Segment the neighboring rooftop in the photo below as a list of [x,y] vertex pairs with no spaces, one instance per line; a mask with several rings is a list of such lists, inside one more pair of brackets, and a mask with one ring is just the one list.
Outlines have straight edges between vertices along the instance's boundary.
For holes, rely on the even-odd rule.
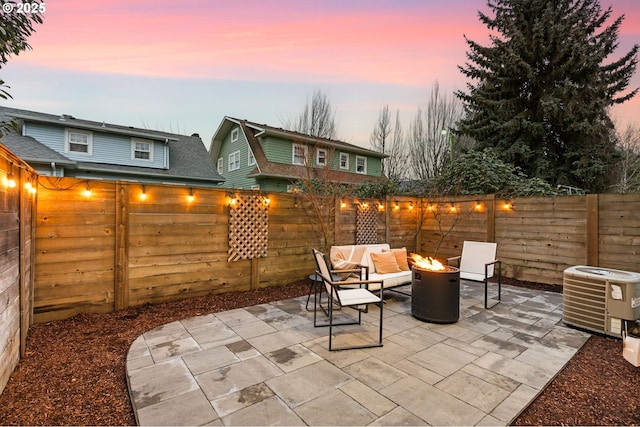
[[14,120],[19,125],[26,122],[46,124],[103,133],[142,138],[163,142],[169,145],[169,169],[130,166],[100,162],[82,162],[73,160],[43,144],[33,137],[23,135],[18,129],[0,137],[0,142],[22,159],[34,167],[38,165],[45,166],[53,163],[58,166],[62,166],[69,172],[68,176],[98,177],[116,179],[124,177],[135,180],[145,180],[181,183],[188,185],[217,185],[225,180],[216,170],[199,135],[195,134],[190,136],[101,122],[79,119],[67,114],[57,115],[5,107],[0,107],[0,121]]

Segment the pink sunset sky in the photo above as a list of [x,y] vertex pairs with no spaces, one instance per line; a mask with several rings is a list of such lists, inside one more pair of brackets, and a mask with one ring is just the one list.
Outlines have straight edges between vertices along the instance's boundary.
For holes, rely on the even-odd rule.
[[[339,139],[366,147],[381,108],[386,103],[392,111],[399,110],[406,131],[418,107],[425,106],[432,85],[437,81],[444,93],[465,88],[465,81],[457,66],[464,63],[467,50],[464,35],[475,41],[486,42],[488,31],[478,20],[478,10],[488,11],[485,0],[403,0],[375,1],[325,0],[303,1],[299,0],[173,1],[153,0],[106,1],[52,0],[46,3],[43,23],[29,40],[33,49],[11,59],[1,71],[0,77],[10,86],[14,99],[6,102],[7,106],[125,125],[189,134],[199,132],[206,146],[225,114],[279,127],[299,114],[314,89],[324,91],[336,112]],[[600,0],[603,7],[613,6],[613,16],[627,16],[621,28],[619,54],[627,53],[634,43],[640,43],[640,3],[636,0]],[[620,123],[637,121],[640,101],[637,97],[612,112]],[[632,80],[632,87],[640,86],[638,73]]]

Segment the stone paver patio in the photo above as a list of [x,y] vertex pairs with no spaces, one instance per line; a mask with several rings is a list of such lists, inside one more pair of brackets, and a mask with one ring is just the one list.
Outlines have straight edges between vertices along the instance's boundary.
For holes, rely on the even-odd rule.
[[[385,293],[383,348],[328,352],[328,328],[313,328],[313,313],[305,310],[306,296],[177,321],[143,334],[132,345],[128,353],[126,370],[130,393],[138,425],[508,425],[542,390],[585,342],[590,335],[562,324],[562,294],[503,286],[502,303],[489,310],[483,309],[483,285],[462,280],[460,321],[450,324],[437,324],[420,321],[412,317],[410,297],[393,292]],[[336,345],[355,339],[374,339],[377,333],[378,309],[373,307],[364,318],[364,325],[341,328],[336,338]]]

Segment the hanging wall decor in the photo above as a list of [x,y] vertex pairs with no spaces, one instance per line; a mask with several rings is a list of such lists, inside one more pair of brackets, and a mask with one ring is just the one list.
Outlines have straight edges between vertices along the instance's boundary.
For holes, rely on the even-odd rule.
[[356,223],[356,244],[377,244],[377,212],[376,207],[372,204],[358,204]]
[[268,233],[268,204],[263,196],[259,194],[246,195],[234,196],[230,204],[229,227],[229,237],[228,262],[247,259],[267,257]]

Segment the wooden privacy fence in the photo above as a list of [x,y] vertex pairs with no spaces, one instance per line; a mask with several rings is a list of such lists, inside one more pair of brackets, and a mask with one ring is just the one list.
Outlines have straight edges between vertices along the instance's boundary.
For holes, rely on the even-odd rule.
[[33,224],[35,205],[35,196],[23,184],[35,184],[35,172],[28,166],[4,147],[0,145],[0,313],[0,394],[4,388],[25,349],[27,333],[32,322],[33,308],[33,277],[32,273],[33,259]]
[[[86,181],[69,178],[40,177],[37,204],[34,313],[36,322],[65,318],[80,312],[107,312],[133,306],[207,294],[246,290],[287,283],[306,278],[315,268],[309,249],[323,245],[317,229],[317,219],[301,194],[250,192],[104,181]],[[330,221],[333,231],[331,244],[352,244],[363,235],[391,245],[442,259],[459,254],[464,240],[494,241],[498,243],[498,255],[503,262],[505,276],[549,283],[561,283],[563,270],[571,265],[588,264],[627,270],[638,270],[640,256],[636,248],[640,237],[638,218],[640,195],[598,195],[498,200],[492,196],[440,198],[431,200],[391,196],[384,200],[335,200],[335,217]],[[235,224],[230,217],[232,202],[254,197],[252,215],[260,218],[263,236],[247,236],[241,231],[252,227],[252,219],[241,215]],[[243,245],[267,245],[251,257],[230,255],[230,238],[237,240],[238,253],[244,253]],[[366,221],[358,221],[363,203],[376,207],[373,219],[368,212]],[[358,223],[374,228],[367,233],[358,233]],[[265,202],[266,217],[256,206]]]

